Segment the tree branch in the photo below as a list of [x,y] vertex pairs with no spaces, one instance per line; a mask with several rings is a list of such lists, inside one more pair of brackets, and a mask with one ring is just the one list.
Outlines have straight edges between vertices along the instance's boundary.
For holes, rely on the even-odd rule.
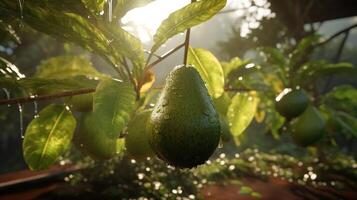
[[86,89],[81,89],[72,91],[68,91],[54,94],[37,96],[32,96],[21,98],[6,99],[0,100],[0,105],[14,105],[27,103],[31,103],[35,101],[42,101],[56,99],[66,97],[79,95],[92,93],[95,92],[95,88],[84,88]]
[[355,25],[352,25],[346,28],[339,31],[331,36],[327,39],[317,44],[316,45],[316,46],[320,46],[325,44],[329,42],[340,35],[350,31],[352,29],[356,28],[357,26],[357,24],[353,24]]
[[161,58],[161,56],[157,54],[152,52],[149,50],[144,50],[145,53],[149,55],[152,54],[152,56],[154,56],[158,58]]
[[146,70],[147,70],[153,67],[165,59],[172,54],[180,49],[185,46],[184,42],[183,44],[181,44],[173,49],[169,51],[163,55],[158,59],[152,63],[148,65],[147,64]]

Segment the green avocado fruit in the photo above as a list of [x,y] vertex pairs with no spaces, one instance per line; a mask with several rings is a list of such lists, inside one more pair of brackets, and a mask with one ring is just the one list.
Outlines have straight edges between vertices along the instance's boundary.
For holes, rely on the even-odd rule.
[[219,118],[204,83],[196,69],[191,66],[177,66],[169,75],[166,80],[166,84],[153,111],[148,125],[151,130],[150,141],[152,148],[159,158],[171,165],[180,168],[191,168],[205,163],[213,153],[217,147],[220,140],[220,125]]
[[308,146],[313,144],[320,140],[324,135],[325,134],[325,130],[326,122],[322,115],[321,114],[315,107],[311,106],[309,106],[304,112],[304,113],[293,121],[291,127],[293,140],[298,144],[302,146]]
[[92,110],[93,104],[93,94],[82,94],[84,95],[79,95],[73,96],[69,99],[68,103],[70,106],[74,111],[83,112],[88,112]]
[[287,118],[291,119],[298,116],[304,112],[304,111],[307,107],[309,103],[309,98],[306,92],[305,91],[300,89],[301,90],[292,90],[285,94],[284,95],[285,91],[284,91],[277,97],[281,96],[281,98],[276,101],[276,109],[278,113]]
[[79,127],[74,135],[73,141],[77,149],[78,149],[87,154],[92,158],[98,160],[106,160],[111,158],[115,155],[116,151],[117,142],[117,138],[110,138],[107,133],[103,132],[103,129],[102,129],[95,124],[97,124],[95,118],[93,117],[93,113],[84,113],[81,118]]
[[154,155],[154,152],[153,152],[149,143],[149,130],[146,125],[149,119],[152,112],[152,110],[145,110],[134,116],[132,120],[129,122],[127,130],[128,134],[125,138],[125,144],[128,154],[133,158],[137,160],[141,160],[145,159]]

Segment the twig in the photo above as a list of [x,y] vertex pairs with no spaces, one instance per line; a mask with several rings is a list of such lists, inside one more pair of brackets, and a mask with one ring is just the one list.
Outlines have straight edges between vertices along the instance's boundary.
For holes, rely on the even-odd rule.
[[184,42],[183,44],[181,44],[173,49],[169,51],[163,55],[162,54],[161,58],[158,59],[152,63],[148,65],[147,64],[146,70],[147,70],[153,67],[165,59],[172,54],[180,49],[185,46]]
[[161,56],[148,50],[144,50],[145,53],[150,55],[151,54],[156,57],[159,58],[161,58]]
[[6,99],[0,100],[0,105],[14,105],[27,103],[31,103],[35,101],[42,101],[56,99],[70,96],[74,96],[79,95],[91,93],[95,92],[95,88],[84,88],[86,89],[81,89],[77,90],[64,92],[53,94],[48,95],[32,96],[21,98]]
[[339,31],[331,36],[327,39],[317,44],[316,45],[316,46],[320,46],[325,44],[329,42],[340,35],[350,31],[352,29],[356,28],[357,26],[357,24],[353,24],[355,25],[352,25],[346,28]]
[[[339,62],[345,45],[349,35],[350,31],[350,30],[346,32],[345,33],[344,38],[342,40],[340,44],[336,54],[334,60],[335,63]],[[331,83],[333,80],[333,75],[330,75],[326,80],[324,87],[323,92],[328,92],[329,87],[330,89]]]
[[344,47],[349,36],[350,31],[349,31],[345,32],[345,34],[343,40],[341,42],[337,52],[334,60],[336,63],[339,62],[343,51]]

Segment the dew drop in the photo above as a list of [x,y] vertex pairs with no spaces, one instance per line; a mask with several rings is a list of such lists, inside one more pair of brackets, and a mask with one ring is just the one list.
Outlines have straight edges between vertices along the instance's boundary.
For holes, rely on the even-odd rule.
[[24,2],[23,1],[25,0],[18,0],[20,11],[20,16],[22,20],[23,18],[23,6]]
[[37,118],[38,116],[38,102],[36,101],[33,102],[34,108],[34,118]]
[[[6,96],[6,99],[10,99],[11,95],[10,97],[10,93],[6,88],[2,88],[2,89],[4,92]],[[10,107],[10,104],[6,105],[9,107]]]
[[223,142],[221,138],[220,140],[218,146],[219,149],[223,148]]
[[108,8],[109,6],[108,11],[108,18],[109,22],[112,22],[112,0],[108,0]]
[[20,104],[18,104],[19,115],[20,125],[20,134],[22,139],[24,138],[23,129],[23,106]]
[[168,115],[164,115],[164,119],[166,120],[170,119],[170,116]]

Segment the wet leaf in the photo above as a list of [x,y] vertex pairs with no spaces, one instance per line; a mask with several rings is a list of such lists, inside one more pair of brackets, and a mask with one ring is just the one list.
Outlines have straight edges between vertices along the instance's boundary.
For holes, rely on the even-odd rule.
[[40,112],[38,117],[32,120],[32,122],[27,127],[23,144],[23,153],[25,160],[29,167],[33,170],[39,170],[48,168],[51,165],[69,148],[73,135],[76,125],[76,121],[71,112],[63,105],[56,105],[52,104],[44,109]]
[[206,0],[202,1],[199,1],[188,5],[170,14],[170,16],[162,22],[155,35],[154,36],[154,44],[150,52],[154,52],[163,44],[169,39],[179,33],[183,32],[187,29],[197,25],[208,20],[218,13],[226,4],[226,0],[211,0],[207,1]]
[[236,137],[242,134],[244,130],[248,127],[254,118],[259,100],[256,94],[257,93],[252,92],[250,93],[237,93],[233,98],[228,110],[227,116],[230,128],[232,135]]
[[187,63],[194,66],[197,70],[204,81],[208,90],[210,94],[213,98],[217,98],[221,96],[224,91],[224,76],[221,64],[220,63],[216,57],[210,52],[204,49],[198,48],[189,48],[188,58]]
[[104,77],[104,75],[98,72],[92,65],[90,61],[83,57],[79,56],[60,56],[56,57],[53,57],[44,61],[37,67],[37,71],[34,76],[41,78],[46,78],[51,79],[49,78],[60,79],[67,78],[73,76],[77,76],[81,75],[93,78],[98,77]]
[[96,120],[97,125],[112,138],[117,138],[119,134],[124,128],[127,124],[133,111],[134,111],[135,107],[136,94],[133,87],[130,83],[110,79],[106,79],[101,81],[98,85],[94,94],[93,103],[93,110],[94,116]]

